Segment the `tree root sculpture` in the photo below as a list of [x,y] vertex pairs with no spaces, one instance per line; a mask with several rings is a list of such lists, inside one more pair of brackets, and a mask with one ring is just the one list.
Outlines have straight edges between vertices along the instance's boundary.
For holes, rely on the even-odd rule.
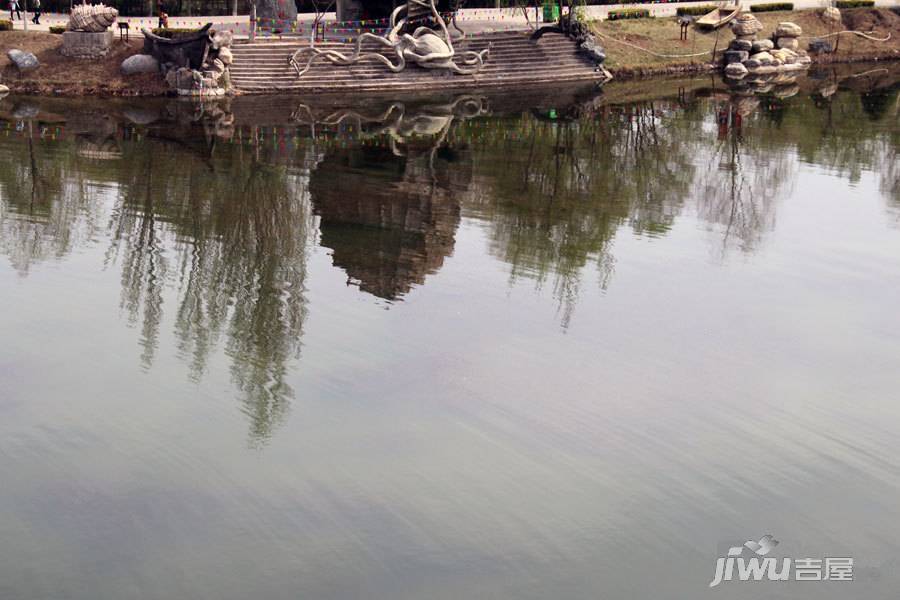
[[[323,58],[335,64],[349,66],[365,60],[375,60],[382,63],[391,71],[396,73],[405,69],[408,62],[424,68],[444,69],[457,74],[466,75],[474,74],[481,70],[490,51],[490,47],[479,52],[469,51],[459,54],[454,50],[452,37],[435,5],[435,0],[408,0],[407,4],[402,5],[393,11],[390,22],[392,28],[384,38],[371,33],[364,33],[358,36],[353,53],[349,55],[330,49],[320,49],[313,46],[296,51],[289,60],[289,64],[297,71],[298,77],[302,77],[309,70],[316,59]],[[428,27],[419,27],[411,34],[400,34],[407,22],[407,18],[398,18],[411,4],[415,4],[429,9],[440,28],[440,33]],[[375,51],[362,53],[362,43],[367,40],[373,41],[392,51],[396,59],[396,63],[380,52]],[[303,63],[303,55],[308,52],[312,54]]]

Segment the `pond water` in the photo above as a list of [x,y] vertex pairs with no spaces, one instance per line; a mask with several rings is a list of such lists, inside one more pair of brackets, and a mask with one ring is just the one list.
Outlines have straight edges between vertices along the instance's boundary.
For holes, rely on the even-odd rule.
[[[611,85],[599,95],[584,90],[343,105],[344,99],[248,98],[197,106],[175,101],[81,101],[6,97],[0,108],[0,599],[503,599],[894,598],[900,583],[895,556],[900,527],[900,131],[899,69],[866,68],[735,90],[713,79]],[[710,590],[716,560],[732,545],[769,533],[780,540],[777,557],[853,557],[855,582],[726,582]]]

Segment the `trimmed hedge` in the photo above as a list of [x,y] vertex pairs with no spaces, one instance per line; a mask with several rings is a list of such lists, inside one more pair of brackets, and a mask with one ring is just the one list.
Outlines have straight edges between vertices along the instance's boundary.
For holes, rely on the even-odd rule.
[[678,7],[676,10],[676,16],[702,16],[718,8],[718,5],[703,5],[683,7]]
[[50,33],[59,35],[64,33],[67,29],[67,27],[65,26],[50,26],[49,29]]
[[868,8],[874,7],[874,0],[838,0],[836,3],[836,7],[839,9],[846,9],[859,8],[863,7]]
[[8,20],[0,20],[0,31],[9,31],[13,29],[13,25],[12,21]]
[[618,10],[611,10],[608,14],[608,20],[636,19],[643,18],[651,18],[650,11],[647,9],[620,9]]
[[781,2],[777,3],[757,4],[750,6],[751,12],[763,12],[786,11],[794,10],[794,4],[787,2]]

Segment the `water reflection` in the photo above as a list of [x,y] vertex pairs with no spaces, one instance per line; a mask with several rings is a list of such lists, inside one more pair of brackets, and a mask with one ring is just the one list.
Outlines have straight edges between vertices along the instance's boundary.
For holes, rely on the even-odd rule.
[[93,104],[4,99],[0,106],[5,135],[0,138],[0,249],[23,278],[42,262],[64,258],[82,246],[105,245],[106,267],[120,273],[122,314],[138,332],[143,367],[151,370],[165,349],[162,339],[171,332],[192,380],[201,382],[218,350],[229,358],[231,379],[250,424],[251,445],[264,443],[284,419],[294,395],[288,374],[298,366],[308,309],[306,297],[309,253],[318,245],[329,249],[333,266],[364,293],[393,303],[404,299],[439,272],[453,252],[462,219],[470,219],[486,230],[490,254],[507,266],[511,286],[523,280],[550,287],[560,306],[562,328],[569,327],[588,278],[604,290],[614,283],[616,238],[625,235],[650,239],[669,236],[683,214],[697,216],[709,229],[714,255],[724,260],[732,250],[751,255],[776,226],[778,208],[795,190],[801,165],[814,164],[857,182],[863,171],[877,172],[891,218],[900,216],[900,175],[897,158],[898,76],[897,70],[848,76],[829,71],[801,81],[767,81],[732,89],[717,81],[695,81],[689,87],[628,102],[577,92],[519,99],[466,96],[427,103],[387,102],[352,108],[287,100],[269,123],[250,99],[198,104],[171,102]]
[[348,281],[362,290],[387,300],[397,300],[417,285],[424,284],[426,275],[436,273],[453,251],[455,234],[460,218],[461,195],[470,190],[472,179],[472,156],[466,144],[451,144],[447,139],[454,125],[462,121],[488,115],[487,99],[479,96],[461,96],[445,103],[410,106],[394,101],[377,114],[365,114],[348,108],[318,117],[314,108],[302,104],[294,113],[294,118],[309,127],[314,137],[316,128],[333,127],[352,139],[354,144],[327,147],[310,178],[310,192],[315,213],[320,217],[321,244],[333,251],[333,264],[347,272]]

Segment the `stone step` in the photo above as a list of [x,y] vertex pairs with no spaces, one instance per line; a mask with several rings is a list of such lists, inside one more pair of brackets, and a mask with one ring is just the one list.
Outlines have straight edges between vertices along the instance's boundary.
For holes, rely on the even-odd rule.
[[[527,63],[535,67],[537,59],[568,61],[582,61],[581,56],[571,49],[550,52],[511,54],[489,54],[484,66],[491,64],[498,65],[507,65],[517,63]],[[288,54],[283,56],[263,58],[249,59],[242,57],[236,57],[234,68],[244,69],[249,68],[277,67],[287,65],[292,55]],[[313,63],[313,69],[321,65],[334,66],[348,66],[334,64],[325,57],[315,59]],[[368,58],[356,63],[357,66],[376,65],[381,64],[372,58]],[[311,55],[304,55],[299,58],[301,62],[309,59]],[[547,62],[545,68],[553,68],[556,64]],[[396,56],[387,55],[386,58],[396,61]]]
[[[520,63],[527,63],[535,67],[554,68],[556,60],[565,61],[583,61],[582,56],[570,50],[565,52],[551,53],[535,53],[511,55],[487,55],[484,65],[506,65]],[[240,68],[275,67],[289,64],[292,55],[286,55],[267,59],[235,60],[233,67]],[[334,63],[325,57],[318,57],[312,63],[314,69],[323,65],[332,66],[351,66]],[[383,64],[372,57],[368,57],[354,64],[358,66],[375,65]],[[310,55],[298,56],[298,62],[304,63],[309,60]],[[386,56],[391,62],[396,62],[397,56]]]
[[[536,55],[545,55],[549,56],[566,55],[577,55],[576,49],[571,47],[549,48],[505,49],[499,50],[495,49],[490,51],[488,56],[505,58],[510,57],[514,58],[519,57],[532,58]],[[252,62],[257,61],[268,62],[280,60],[286,60],[294,54],[294,52],[285,52],[281,53],[274,53],[255,55],[246,55],[234,53],[235,59],[244,62]],[[389,57],[396,56],[396,53],[386,53],[382,52],[381,54]],[[313,53],[306,51],[301,54],[308,57],[312,55]],[[352,52],[340,52],[345,55],[352,55]],[[457,52],[457,56],[463,53]],[[370,54],[366,52],[362,54]]]
[[451,84],[456,80],[467,78],[480,81],[500,80],[514,78],[551,79],[555,77],[567,74],[591,73],[593,71],[572,67],[552,71],[538,72],[524,70],[489,73],[479,73],[478,75],[444,74],[439,78],[412,73],[401,76],[393,73],[387,73],[392,77],[387,77],[382,73],[372,74],[368,76],[338,77],[311,77],[306,74],[302,77],[298,77],[295,73],[248,75],[238,77],[234,76],[232,80],[235,84],[242,83],[273,81],[288,81],[300,84],[305,83],[310,85],[315,84],[340,83],[362,81],[370,83],[381,80],[388,82],[395,82],[401,79],[408,80],[414,80],[424,83]]
[[[532,42],[526,40],[520,43],[495,44],[491,45],[485,44],[454,46],[456,52],[473,51],[480,51],[490,48],[491,52],[518,51],[551,50],[565,48],[575,48],[573,43],[554,43]],[[263,48],[243,49],[232,51],[237,56],[266,56],[282,54],[289,54],[301,49],[310,47],[306,44],[295,44],[297,45],[282,46],[275,48]],[[341,52],[351,52],[355,51],[355,45],[342,44],[340,45],[316,45],[316,48],[323,50],[335,50]],[[392,52],[389,48],[379,45],[367,46],[363,45],[362,52],[380,51],[385,52]]]
[[[507,49],[492,49],[487,56],[496,57],[521,57],[532,58],[536,55],[556,56],[561,55],[577,55],[576,49],[571,46],[566,47]],[[286,60],[293,55],[296,51],[287,51],[278,53],[256,54],[248,54],[234,53],[235,60],[241,62]],[[380,52],[379,54],[390,57],[397,55],[392,52]],[[352,55],[354,50],[338,51],[345,55]],[[303,56],[312,56],[312,52],[304,51]],[[456,55],[462,55],[463,51],[457,51]],[[362,54],[371,54],[364,50]]]
[[[307,77],[317,76],[332,77],[356,77],[370,74],[387,76],[393,73],[380,63],[366,61],[370,64],[363,63],[349,66],[341,65],[333,65],[326,62],[322,64],[315,64],[302,76]],[[546,72],[553,72],[563,68],[572,68],[581,69],[591,66],[585,64],[580,58],[572,57],[567,60],[555,61],[552,66],[536,66],[533,62],[527,61],[512,62],[501,64],[486,63],[479,73],[494,73],[504,71],[517,72],[522,71],[535,73]],[[296,74],[296,70],[286,62],[270,65],[253,65],[233,66],[231,70],[232,77],[239,76],[260,75],[274,75],[288,73]],[[436,76],[440,71],[421,68],[415,65],[408,64],[407,69],[414,69],[423,75]]]
[[[343,73],[315,73],[311,71],[306,73],[300,78],[294,69],[280,71],[272,71],[255,73],[251,72],[232,73],[232,79],[241,81],[259,79],[289,78],[310,81],[338,81],[360,79],[389,78],[397,78],[398,74],[385,70]],[[533,77],[551,75],[564,71],[570,71],[579,72],[584,71],[584,67],[575,65],[569,65],[549,70],[535,70],[525,66],[520,68],[489,71],[484,69],[477,74],[480,78],[508,76],[529,75]],[[406,77],[430,80],[436,79],[434,72],[417,73],[404,71]],[[441,78],[450,77],[450,74],[439,74]],[[453,73],[453,77],[466,76]]]
[[[404,81],[415,82],[419,84],[435,83],[433,80],[413,77],[407,77],[402,79],[387,79],[379,77],[363,78],[330,79],[324,78],[298,78],[294,75],[286,75],[273,77],[269,76],[247,77],[240,79],[241,88],[245,85],[263,85],[268,82],[294,85],[319,87],[325,85],[336,85],[363,83],[367,85],[376,85],[382,82],[386,85],[391,85]],[[455,82],[461,82],[470,81],[478,83],[502,82],[515,79],[529,79],[550,80],[560,77],[586,75],[585,70],[567,69],[557,71],[552,74],[542,74],[537,77],[532,73],[502,74],[495,77],[489,77],[481,76],[477,77],[456,75],[451,79],[439,83],[451,84]]]
[[[370,59],[353,65],[336,65],[325,59],[317,59],[307,73],[300,77],[289,63],[290,57],[299,49],[308,48],[308,42],[295,40],[258,41],[234,44],[233,51],[235,61],[231,69],[232,81],[238,90],[250,92],[294,91],[309,92],[338,91],[404,91],[443,90],[517,86],[525,87],[538,83],[566,82],[599,80],[601,75],[592,63],[578,54],[574,41],[559,35],[549,35],[536,42],[521,33],[499,32],[455,43],[457,53],[483,50],[490,45],[491,51],[482,70],[473,75],[451,74],[443,70],[425,69],[410,63],[402,73],[394,73],[378,62]],[[316,48],[335,50],[344,54],[353,54],[356,44],[330,41],[317,43]],[[396,57],[393,52],[376,43],[367,42],[363,45],[362,52],[379,52],[393,61]]]
[[[266,80],[258,82],[248,82],[241,86],[241,91],[270,91],[274,92],[283,90],[313,92],[375,91],[423,91],[422,82],[414,80],[390,81],[381,79],[373,81],[326,82],[319,84],[304,83],[299,80],[288,82]],[[476,80],[469,78],[455,78],[453,86],[446,86],[442,89],[483,89],[487,87],[520,87],[524,88],[551,83],[562,83],[601,80],[598,73],[593,78],[586,77],[584,71],[575,73],[559,73],[551,80],[545,79],[538,81],[532,76],[509,77],[490,81]]]

